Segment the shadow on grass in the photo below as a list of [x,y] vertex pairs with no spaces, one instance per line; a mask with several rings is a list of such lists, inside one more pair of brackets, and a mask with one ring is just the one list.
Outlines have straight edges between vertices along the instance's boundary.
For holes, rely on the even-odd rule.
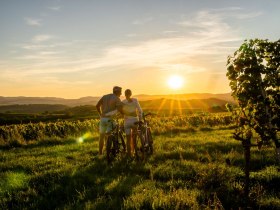
[[[22,190],[20,194],[16,192],[9,193],[11,194],[10,200],[3,206],[3,202],[0,206],[15,209],[20,209],[24,208],[31,209],[63,209],[67,208],[74,209],[85,209],[85,205],[90,203],[91,209],[121,209],[123,202],[123,198],[130,195],[134,186],[138,184],[145,176],[149,177],[149,170],[145,169],[143,163],[129,162],[125,159],[122,159],[115,162],[110,166],[107,163],[105,159],[97,160],[92,161],[92,164],[79,168],[75,168],[75,172],[72,170],[65,170],[58,172],[49,172],[37,175],[32,177],[29,182],[28,188]],[[31,188],[33,192],[30,192]]]
[[[77,144],[77,140],[73,138],[69,138],[65,139],[51,139],[34,141],[30,143],[24,144],[17,144],[10,146],[12,145],[4,145],[0,146],[0,150],[7,151],[14,149],[20,148],[29,149],[38,148],[42,147],[43,148],[55,146],[62,145],[66,145]],[[96,136],[95,138],[91,138],[89,139],[83,140],[84,143],[91,142],[98,139],[97,138]]]
[[[208,161],[209,163],[210,159],[214,160],[217,155],[217,153],[220,153],[220,155],[225,155],[233,151],[237,152],[238,153],[243,154],[243,150],[242,146],[235,143],[230,143],[222,144],[219,142],[215,143],[211,142],[208,142],[203,144],[187,142],[185,143],[180,142],[177,146],[178,147],[180,147],[180,149],[176,149],[176,148],[171,151],[166,151],[159,153],[155,153],[154,157],[155,161],[155,162],[160,161],[164,161],[167,159],[174,159],[178,160],[180,159],[198,161],[202,160],[201,157],[206,155],[209,156]],[[192,149],[189,151],[190,147]]]
[[[202,144],[197,143],[193,142],[186,142],[184,143],[180,142],[179,144],[174,146],[170,151],[166,150],[159,153],[155,151],[155,155],[153,157],[155,163],[159,163],[164,162],[169,159],[170,160],[184,160],[197,161],[203,163],[215,162],[224,163],[231,166],[236,166],[240,168],[244,168],[245,163],[244,156],[244,150],[242,146],[239,142],[209,142]],[[252,154],[251,161],[251,170],[256,171],[261,169],[266,166],[271,165],[276,165],[277,161],[274,155],[269,151],[257,151],[252,150],[251,153]]]

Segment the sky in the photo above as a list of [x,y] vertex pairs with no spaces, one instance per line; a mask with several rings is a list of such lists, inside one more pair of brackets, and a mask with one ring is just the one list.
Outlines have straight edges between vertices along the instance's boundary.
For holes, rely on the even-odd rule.
[[[128,88],[132,90],[133,94],[150,94],[215,93],[230,93],[229,82],[226,76],[226,67],[227,57],[233,54],[246,39],[268,39],[272,41],[278,40],[280,36],[279,18],[280,0],[274,0],[131,0],[12,0],[0,0],[0,96],[23,96],[77,98],[89,96],[98,96],[112,92],[113,85],[121,86],[124,90]],[[181,77],[184,82],[180,88],[172,89],[168,84],[168,79],[174,75]]]

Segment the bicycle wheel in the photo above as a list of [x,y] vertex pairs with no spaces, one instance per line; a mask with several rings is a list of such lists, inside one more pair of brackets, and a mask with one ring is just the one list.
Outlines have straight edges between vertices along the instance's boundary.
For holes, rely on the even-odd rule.
[[107,139],[106,146],[106,152],[107,162],[110,163],[112,162],[115,157],[116,151],[115,152],[114,139],[115,137],[113,135],[109,135]]
[[151,154],[153,154],[153,140],[151,132],[151,130],[149,127],[147,130],[147,139],[149,151],[147,151]]
[[126,150],[126,146],[124,138],[124,136],[123,132],[120,131],[118,137],[119,147],[120,153],[121,153],[125,154]]
[[144,160],[145,156],[144,139],[145,141],[144,137],[145,138],[142,132],[141,132],[137,134],[136,139],[135,146],[134,144],[135,155],[137,159],[142,158],[140,159]]

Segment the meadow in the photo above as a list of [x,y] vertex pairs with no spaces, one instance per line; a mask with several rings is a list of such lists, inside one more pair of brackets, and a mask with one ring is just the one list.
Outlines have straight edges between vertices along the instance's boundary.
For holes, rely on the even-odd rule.
[[[150,120],[153,131],[155,153],[144,161],[131,160],[121,156],[112,165],[108,165],[105,157],[98,158],[98,145],[97,120],[91,120],[71,122],[64,121],[53,123],[41,123],[1,126],[0,138],[1,142],[0,160],[0,209],[7,209],[237,209],[244,206],[243,186],[244,182],[244,169],[243,149],[240,143],[232,138],[233,125],[228,114],[205,114],[181,117],[163,118],[154,118]],[[252,209],[280,209],[280,194],[278,186],[280,185],[280,168],[276,163],[273,146],[268,145],[259,150],[253,147],[252,152],[250,203]]]

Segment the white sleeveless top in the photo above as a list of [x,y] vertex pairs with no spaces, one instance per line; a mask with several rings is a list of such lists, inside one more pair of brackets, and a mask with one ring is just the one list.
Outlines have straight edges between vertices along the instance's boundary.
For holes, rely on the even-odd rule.
[[133,100],[130,102],[126,99],[125,99],[122,101],[123,105],[123,110],[125,119],[134,118],[138,118],[139,116],[139,120],[142,120],[142,114],[143,112],[137,99],[135,98],[130,98]]

